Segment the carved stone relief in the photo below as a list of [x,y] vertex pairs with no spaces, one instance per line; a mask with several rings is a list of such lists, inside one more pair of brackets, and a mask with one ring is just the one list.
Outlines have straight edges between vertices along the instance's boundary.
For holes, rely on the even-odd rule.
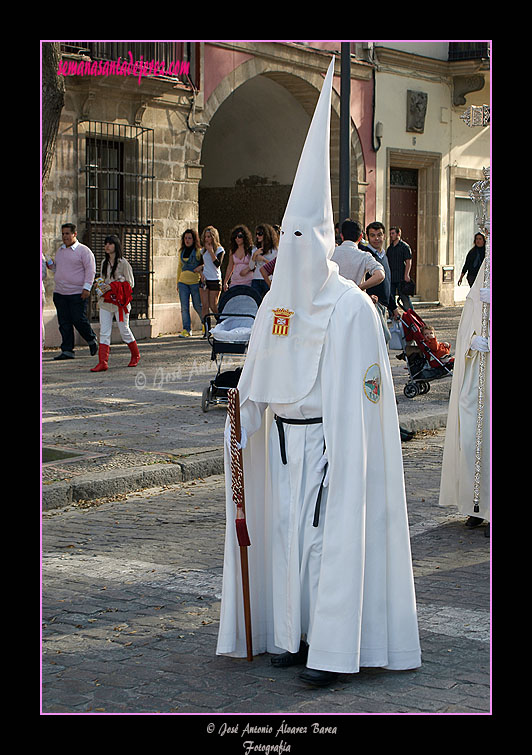
[[423,133],[427,107],[428,97],[427,93],[408,90],[407,93],[407,120],[406,131],[408,132]]

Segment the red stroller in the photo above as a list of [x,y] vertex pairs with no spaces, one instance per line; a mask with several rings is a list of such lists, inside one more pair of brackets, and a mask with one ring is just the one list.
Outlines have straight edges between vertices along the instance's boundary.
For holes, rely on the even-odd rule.
[[[428,393],[431,381],[451,376],[455,358],[448,358],[444,362],[430,350],[422,334],[425,323],[413,309],[409,309],[401,316],[402,334],[401,341],[404,352],[397,357],[406,361],[410,379],[404,388],[405,397],[412,398],[418,395]],[[407,346],[414,346],[418,348],[414,350],[408,349],[414,353],[407,354]]]

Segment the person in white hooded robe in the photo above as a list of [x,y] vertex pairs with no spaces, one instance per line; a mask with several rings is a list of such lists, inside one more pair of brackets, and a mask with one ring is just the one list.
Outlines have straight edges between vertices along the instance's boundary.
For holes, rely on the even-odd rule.
[[[329,133],[334,57],[329,67],[304,146],[283,221],[275,274],[254,322],[246,360],[239,383],[247,528],[252,543],[248,549],[253,654],[273,653],[272,663],[280,667],[307,663],[300,678],[316,687],[330,684],[340,673],[356,673],[362,665],[411,670],[421,663],[398,418],[390,368],[382,330],[371,299],[352,282],[340,277],[337,265],[330,261],[335,249],[329,166]],[[231,493],[230,450],[225,446],[227,520],[221,610],[217,654],[246,658],[246,640],[238,543],[234,527],[235,509]]]
[[[488,537],[490,517],[490,354],[489,337],[482,337],[482,307],[490,304],[490,289],[484,286],[484,273],[487,262],[485,258],[466,298],[457,333],[453,374],[446,427],[439,500],[439,506],[456,506],[461,514],[467,517],[466,525],[472,528],[480,525],[485,521],[489,523],[484,532]],[[474,511],[474,485],[480,361],[482,352],[486,352],[480,478],[478,512]]]

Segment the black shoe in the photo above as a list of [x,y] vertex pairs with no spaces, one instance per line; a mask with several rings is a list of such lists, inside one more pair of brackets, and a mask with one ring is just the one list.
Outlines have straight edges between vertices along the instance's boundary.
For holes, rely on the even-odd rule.
[[484,520],[481,518],[473,516],[470,516],[467,520],[465,524],[465,526],[469,528],[473,528],[478,526],[481,525]]
[[327,686],[335,681],[338,677],[338,673],[329,671],[307,668],[307,669],[299,674],[300,679],[313,686],[322,687]]
[[89,344],[89,347],[91,356],[95,356],[98,352],[99,346],[98,348],[98,343],[95,339],[95,341]]
[[271,664],[277,667],[289,667],[295,665],[304,665],[307,659],[309,647],[307,643],[301,641],[299,650],[295,653],[286,652],[281,654],[276,655],[271,658]]
[[490,524],[489,521],[484,531],[484,536],[488,538],[490,538]]
[[414,436],[414,432],[413,431],[409,431],[402,427],[400,427],[400,432],[401,440],[403,441],[407,441],[411,440]]
[[61,352],[61,353],[53,358],[54,361],[62,360],[73,359],[75,358],[73,354],[71,355],[64,352]]

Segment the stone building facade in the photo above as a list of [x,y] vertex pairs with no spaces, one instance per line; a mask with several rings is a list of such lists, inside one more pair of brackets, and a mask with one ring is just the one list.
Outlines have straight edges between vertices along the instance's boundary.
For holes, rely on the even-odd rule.
[[470,128],[462,117],[468,106],[490,105],[490,47],[488,43],[455,43],[451,42],[413,43],[387,43],[372,44],[371,57],[375,66],[376,129],[380,126],[376,171],[376,216],[388,227],[399,224],[414,253],[414,275],[418,292],[424,300],[450,305],[463,301],[469,289],[466,283],[458,288],[457,282],[467,253],[474,243],[475,223],[475,206],[468,195],[473,183],[484,178],[482,168],[490,166],[490,127]]

